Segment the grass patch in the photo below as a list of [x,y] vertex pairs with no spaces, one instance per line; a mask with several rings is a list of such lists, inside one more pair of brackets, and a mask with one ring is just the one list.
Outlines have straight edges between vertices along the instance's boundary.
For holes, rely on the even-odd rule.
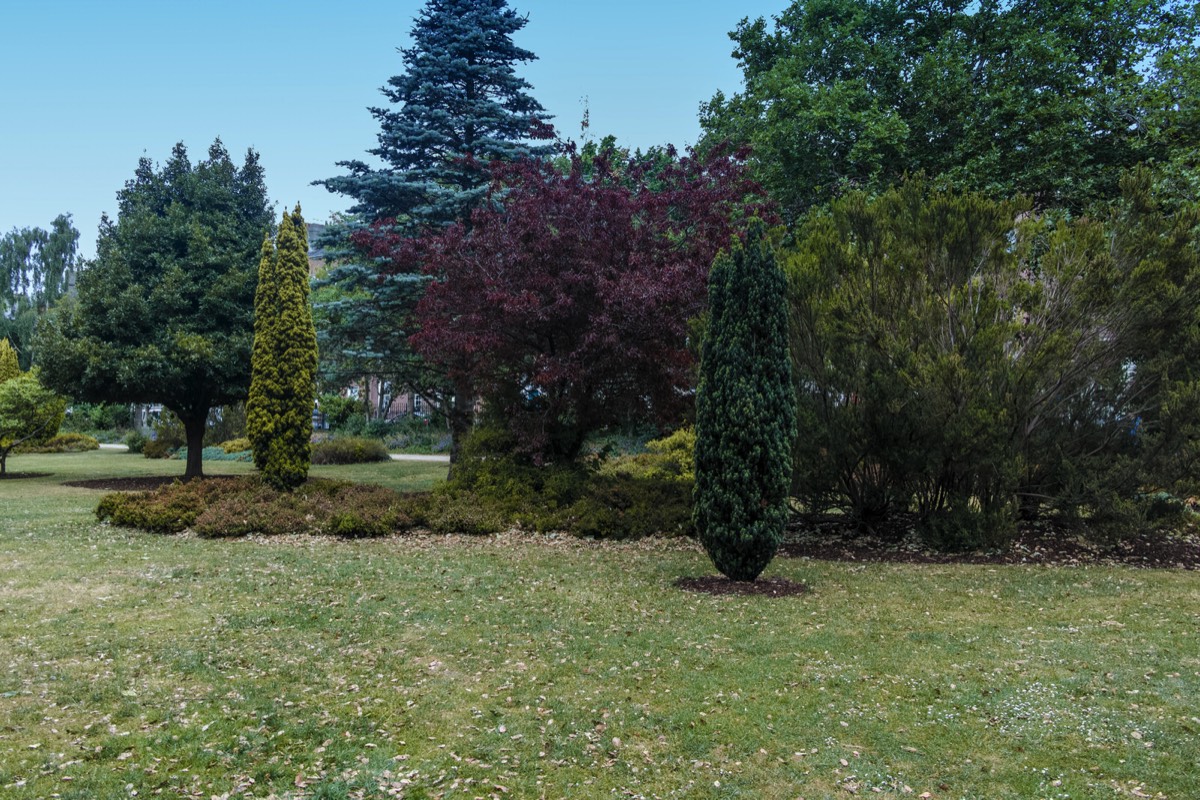
[[[101,493],[60,486],[59,481],[154,467],[168,475],[179,465],[102,452],[15,458],[15,469],[55,476],[0,483],[0,641],[0,797],[33,798],[270,796],[282,798],[562,797],[815,798],[875,795],[974,798],[1198,796],[1200,661],[1200,588],[1195,573],[1104,567],[1073,568],[843,563],[777,558],[766,575],[806,582],[812,591],[794,598],[714,597],[674,589],[673,580],[712,572],[703,554],[686,539],[617,543],[509,534],[482,538],[415,536],[349,541],[303,538],[225,540],[155,536],[97,524],[91,513]],[[394,463],[369,467],[418,484],[427,465]],[[223,461],[208,470],[247,474],[249,465]]]

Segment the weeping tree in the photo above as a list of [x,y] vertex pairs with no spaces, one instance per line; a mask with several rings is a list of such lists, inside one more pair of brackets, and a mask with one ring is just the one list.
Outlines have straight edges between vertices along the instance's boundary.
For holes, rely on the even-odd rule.
[[251,442],[255,463],[268,483],[278,489],[293,489],[305,481],[311,459],[310,440],[317,362],[317,343],[309,301],[306,230],[298,205],[293,213],[283,215],[276,243],[272,243],[269,237],[264,240],[260,261],[256,296],[250,396],[247,405],[247,434]]
[[735,581],[755,580],[778,550],[786,517],[796,413],[788,340],[787,284],[765,240],[763,227],[757,224],[750,232],[746,244],[717,259],[710,275],[710,323],[702,354],[696,416],[694,519],[699,538],[718,571]]

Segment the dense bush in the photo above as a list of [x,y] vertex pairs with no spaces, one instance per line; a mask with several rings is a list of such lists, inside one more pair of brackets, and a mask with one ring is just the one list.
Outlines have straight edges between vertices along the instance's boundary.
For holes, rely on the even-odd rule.
[[788,258],[800,434],[795,453],[793,491],[811,509],[839,508],[868,530],[891,514],[917,513],[919,531],[930,544],[945,549],[991,548],[1010,541],[1017,521],[1052,513],[1101,536],[1138,527],[1153,513],[1151,497],[1162,490],[1183,498],[1197,493],[1195,464],[1200,438],[1200,374],[1195,363],[1200,305],[1200,213],[1161,211],[1146,173],[1134,172],[1122,181],[1123,196],[1112,218],[1065,221],[1030,214],[1025,201],[996,202],[981,196],[938,191],[918,181],[875,196],[851,193],[805,223]]
[[178,444],[173,445],[172,442],[166,439],[148,439],[142,443],[141,452],[144,457],[150,459],[163,459],[170,458],[179,448]]
[[150,441],[142,432],[134,430],[126,434],[122,441],[127,446],[129,453],[141,454],[147,442]]
[[361,415],[364,421],[366,416],[366,406],[365,401],[355,398],[350,398],[334,393],[325,393],[319,395],[317,402],[320,412],[324,415],[326,424],[330,430],[351,433],[345,430],[346,426],[354,415]]
[[334,465],[355,464],[388,461],[390,457],[386,448],[380,440],[355,437],[342,437],[324,440],[313,445],[311,461],[313,465]]
[[19,448],[18,452],[47,454],[52,453],[84,452],[99,449],[99,442],[93,437],[85,434],[71,432],[73,433],[61,433],[39,445]]
[[265,484],[258,475],[234,478],[218,478],[175,483],[152,492],[108,494],[102,499],[95,513],[101,521],[160,533],[174,533],[189,529],[208,537],[225,537],[250,535],[323,534],[345,537],[382,536],[411,528],[414,523],[409,510],[417,501],[386,488],[312,478],[293,492],[278,491]]
[[224,441],[217,445],[222,451],[228,454],[248,452],[252,449],[248,438],[242,437]]
[[647,445],[651,452],[605,460],[597,458],[581,463],[536,466],[512,447],[511,434],[498,429],[485,427],[476,430],[466,441],[452,480],[431,493],[419,513],[419,523],[438,532],[492,533],[514,525],[538,531],[562,531],[584,536],[619,539],[638,538],[656,534],[690,534],[691,525],[690,431]]

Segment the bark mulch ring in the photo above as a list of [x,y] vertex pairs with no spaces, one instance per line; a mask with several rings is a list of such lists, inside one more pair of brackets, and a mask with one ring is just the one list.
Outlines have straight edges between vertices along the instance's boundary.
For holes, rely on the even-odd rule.
[[[151,491],[183,480],[183,476],[148,476],[103,478],[63,482],[63,486],[109,491]],[[201,480],[220,480],[233,478],[238,476],[221,475],[204,476]]]
[[1103,543],[1088,540],[1080,528],[1044,521],[1021,524],[1013,543],[1004,549],[962,553],[938,552],[927,547],[916,532],[913,519],[901,518],[869,533],[859,532],[846,518],[833,515],[807,515],[790,525],[777,556],[843,561],[930,564],[1041,564],[1065,566],[1098,565],[1121,565],[1137,567],[1200,570],[1200,535],[1190,526],[1180,531],[1140,530],[1126,535],[1119,542]]
[[733,581],[722,576],[705,576],[701,577],[687,577],[676,580],[674,586],[685,590],[715,595],[731,595],[780,597],[797,596],[808,592],[808,588],[805,584],[795,582],[785,578],[767,578],[754,581]]

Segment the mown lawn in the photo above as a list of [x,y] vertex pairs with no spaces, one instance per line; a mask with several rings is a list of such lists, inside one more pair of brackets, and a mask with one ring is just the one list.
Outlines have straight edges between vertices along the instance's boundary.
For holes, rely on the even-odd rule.
[[[478,539],[415,536],[367,542],[310,539],[214,541],[153,535],[96,525],[91,513],[100,493],[58,485],[73,478],[180,471],[183,465],[103,452],[81,456],[15,456],[9,469],[54,475],[0,483],[0,798],[231,797],[321,798],[548,797],[814,798],[889,795],[971,798],[1200,797],[1200,574],[1107,568],[875,565],[776,559],[766,574],[806,581],[812,592],[790,599],[716,597],[681,592],[671,582],[711,571],[703,554],[686,542],[608,544],[512,534]],[[395,463],[353,468],[354,478],[424,489],[438,478],[439,465]],[[246,471],[247,464],[208,464],[208,472]],[[313,471],[335,477],[347,467]]]

